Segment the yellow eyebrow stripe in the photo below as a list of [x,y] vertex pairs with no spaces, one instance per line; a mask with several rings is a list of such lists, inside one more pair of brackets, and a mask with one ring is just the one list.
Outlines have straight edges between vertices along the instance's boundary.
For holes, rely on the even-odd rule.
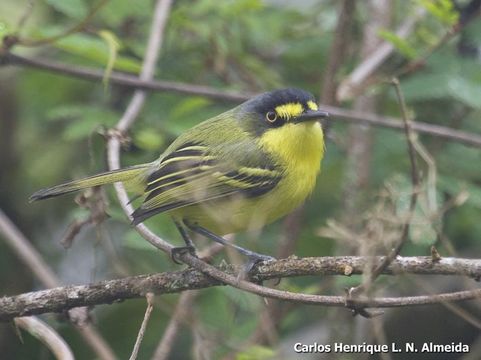
[[318,106],[314,101],[310,100],[307,102],[307,106],[308,106],[310,110],[316,111],[318,110]]
[[280,105],[275,108],[275,110],[278,115],[279,116],[285,118],[283,119],[288,119],[296,117],[302,114],[304,110],[302,104],[298,103],[289,103],[281,105]]

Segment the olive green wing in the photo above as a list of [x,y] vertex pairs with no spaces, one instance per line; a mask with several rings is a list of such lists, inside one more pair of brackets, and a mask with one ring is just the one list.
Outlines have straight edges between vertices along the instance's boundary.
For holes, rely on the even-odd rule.
[[[233,196],[254,197],[263,195],[275,187],[281,178],[281,173],[265,154],[259,153],[258,149],[248,144],[224,144],[218,149],[206,146],[201,143],[187,142],[169,153],[160,160],[159,166],[147,179],[144,203],[132,213],[133,223],[137,224],[156,214],[182,207],[228,197]],[[248,152],[255,151],[256,162],[255,167],[252,163],[252,156],[237,153],[241,149]]]

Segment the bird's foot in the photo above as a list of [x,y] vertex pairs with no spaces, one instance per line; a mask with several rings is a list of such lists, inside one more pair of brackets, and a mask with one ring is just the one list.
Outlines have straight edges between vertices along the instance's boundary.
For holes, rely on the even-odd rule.
[[171,249],[170,256],[173,262],[180,265],[184,263],[183,262],[179,260],[178,260],[180,256],[187,254],[187,253],[195,257],[198,257],[194,246],[179,246],[181,247],[176,247]]
[[243,265],[241,270],[239,274],[239,279],[244,279],[251,280],[252,278],[250,273],[255,267],[255,266],[261,262],[266,262],[273,261],[277,260],[277,259],[271,256],[257,253],[255,252],[249,251],[249,254],[246,254],[248,261]]

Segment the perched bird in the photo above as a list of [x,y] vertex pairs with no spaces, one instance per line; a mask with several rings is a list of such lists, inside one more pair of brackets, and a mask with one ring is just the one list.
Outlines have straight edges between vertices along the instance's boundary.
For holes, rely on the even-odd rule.
[[166,212],[170,214],[187,245],[180,249],[193,250],[193,244],[186,229],[199,233],[216,241],[236,248],[251,259],[263,259],[267,257],[226,242],[221,235],[259,228],[287,214],[300,205],[313,190],[324,153],[324,142],[323,133],[319,120],[328,117],[328,113],[319,110],[314,98],[310,93],[299,89],[289,88],[260,94],[234,108],[201,123],[182,134],[153,162],[111,171],[37,191],[31,197],[31,201],[49,198],[86,188],[116,182],[122,182],[131,187],[141,189],[142,203],[132,214],[132,224],[138,224],[159,213]]

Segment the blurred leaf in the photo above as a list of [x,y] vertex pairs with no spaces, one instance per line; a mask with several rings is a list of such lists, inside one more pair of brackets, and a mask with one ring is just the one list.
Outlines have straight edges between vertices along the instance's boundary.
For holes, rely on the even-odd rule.
[[378,32],[378,36],[391,43],[395,48],[397,50],[404,56],[409,59],[414,59],[417,57],[417,53],[415,49],[407,42],[407,40],[400,37],[394,33],[388,30],[380,29]]
[[[128,248],[145,251],[153,252],[157,252],[159,250],[158,249],[141,237],[134,229],[131,229],[125,233],[123,237],[123,241],[122,245]],[[125,214],[122,213],[122,214],[125,220]]]
[[265,346],[255,345],[243,351],[238,353],[235,358],[237,360],[267,360],[276,358],[276,352],[272,349]]
[[418,0],[419,3],[431,14],[437,18],[442,22],[448,25],[454,25],[458,20],[459,14],[456,10],[452,1],[450,0]]
[[214,288],[216,287],[207,289],[202,295],[199,302],[198,302],[200,309],[199,313],[202,319],[203,323],[216,329],[216,331],[228,331],[231,327],[234,321],[233,319],[235,315],[232,311],[229,301],[225,296],[222,288]]
[[[429,245],[434,244],[437,238],[437,234],[434,228],[437,224],[431,219],[430,207],[424,188],[419,193],[413,215],[412,216],[409,231],[409,237],[412,242],[418,244]],[[408,215],[413,191],[411,181],[404,175],[399,174],[389,180],[389,184],[394,201],[396,205],[396,217],[399,219],[406,219]],[[400,226],[403,222],[399,222]]]
[[472,183],[463,179],[458,179],[448,176],[444,175],[438,179],[440,189],[448,193],[452,196],[456,196],[463,192],[467,192],[467,203],[480,209],[481,209],[481,186]]
[[402,87],[407,101],[439,100],[449,98],[455,99],[473,108],[481,108],[481,103],[479,100],[481,97],[481,87],[479,82],[475,82],[471,80],[446,74],[424,74],[407,80],[402,83]]
[[54,8],[58,11],[70,17],[77,19],[81,19],[85,18],[88,12],[87,6],[83,0],[45,0],[45,2]]
[[113,126],[119,116],[116,113],[108,109],[101,107],[92,106],[77,104],[69,104],[56,107],[50,110],[47,114],[47,120],[52,121],[67,120],[69,123],[64,130],[63,135],[64,140],[76,140],[87,137],[100,126]]
[[477,165],[481,163],[481,153],[479,149],[467,147],[452,143],[445,145],[443,151],[438,155],[437,166],[441,169],[445,169],[446,174],[455,174],[460,180],[473,182],[480,181],[481,174]]
[[1,42],[4,36],[10,33],[11,30],[9,28],[6,22],[3,22],[0,18],[0,42]]
[[142,149],[150,151],[157,150],[161,149],[165,143],[165,139],[162,133],[152,128],[143,128],[134,132],[133,138],[135,145]]
[[226,287],[228,288],[223,289],[225,295],[237,306],[241,309],[248,312],[255,312],[259,311],[262,306],[262,303],[259,297],[250,293],[246,292],[238,291],[240,290],[230,287]]
[[[54,43],[53,46],[63,50],[71,54],[77,55],[89,60],[93,61],[104,66],[109,63],[111,56],[109,48],[102,39],[81,33],[76,33],[63,38]],[[126,72],[137,73],[140,71],[141,65],[140,61],[123,55],[118,55],[114,62],[113,68],[117,70],[128,71]],[[46,33],[50,33],[53,31],[43,32]]]
[[120,42],[116,36],[111,32],[107,30],[102,30],[98,32],[98,33],[101,38],[107,43],[109,51],[108,54],[109,55],[107,64],[105,69],[103,79],[103,83],[106,90],[109,80],[111,74],[118,55],[118,53],[120,46]]
[[479,48],[481,45],[481,21],[473,21],[469,23],[468,23],[466,27],[463,29],[463,37],[464,35],[471,46]]
[[194,113],[198,113],[206,107],[212,103],[212,101],[205,97],[186,97],[185,99],[179,102],[173,109],[170,114],[172,119],[180,119],[186,116],[190,115]]
[[127,22],[135,21],[135,23],[144,24],[148,27],[150,19],[152,15],[152,2],[148,0],[139,0],[135,1],[135,5],[131,0],[116,0],[114,1],[109,1],[96,16],[106,22],[111,28],[119,28]]

